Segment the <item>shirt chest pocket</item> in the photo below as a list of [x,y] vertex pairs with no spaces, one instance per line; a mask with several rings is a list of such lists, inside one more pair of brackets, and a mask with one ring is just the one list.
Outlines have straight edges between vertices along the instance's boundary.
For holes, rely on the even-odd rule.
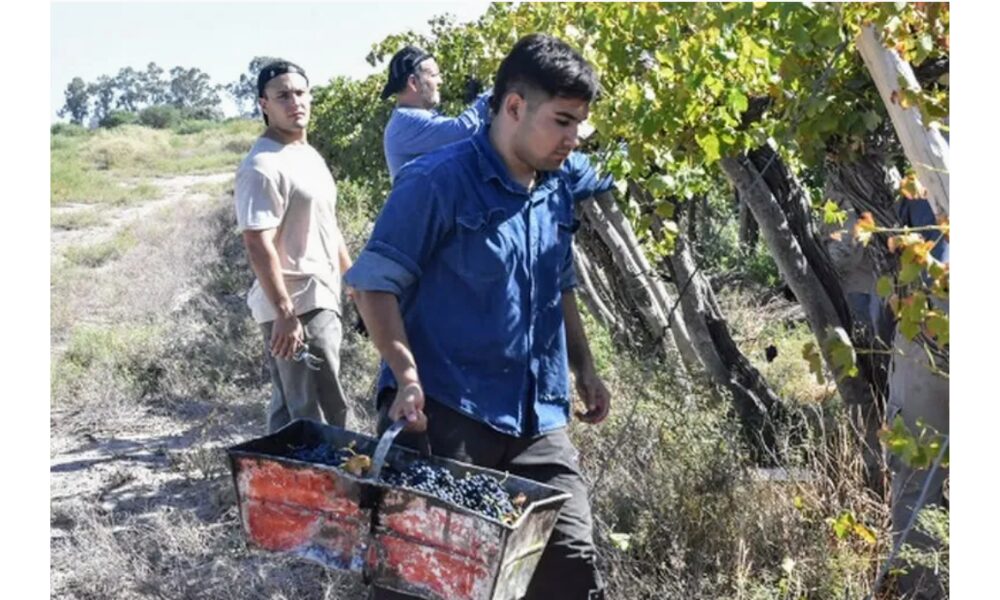
[[542,268],[545,273],[555,273],[558,277],[565,269],[568,261],[572,261],[572,244],[573,236],[580,226],[580,222],[571,215],[564,218],[560,217],[554,218],[554,227],[545,230],[542,237],[542,249],[541,253]]
[[447,255],[446,259],[460,276],[481,281],[496,281],[505,280],[512,276],[516,260],[516,248],[509,225],[506,221],[506,213],[502,210],[494,210],[487,213],[477,213],[461,215],[456,218],[455,241]]
[[555,241],[561,249],[567,250],[571,248],[573,236],[581,226],[581,221],[571,217],[557,219],[556,226],[556,231],[557,235]]

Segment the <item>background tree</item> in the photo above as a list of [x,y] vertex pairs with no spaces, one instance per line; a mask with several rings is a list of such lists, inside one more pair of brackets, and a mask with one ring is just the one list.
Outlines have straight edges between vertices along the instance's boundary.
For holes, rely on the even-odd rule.
[[197,68],[184,68],[179,66],[170,69],[170,103],[190,114],[202,118],[212,118],[220,113],[221,99],[219,95],[220,86],[212,84],[209,75]]
[[250,62],[246,72],[240,75],[238,80],[226,84],[224,88],[234,100],[241,115],[248,118],[257,118],[261,116],[259,105],[257,101],[258,94],[256,85],[258,74],[265,65],[281,59],[268,56],[255,56]]
[[167,104],[169,97],[169,83],[164,77],[164,69],[160,67],[154,62],[150,62],[147,66],[145,71],[139,74],[139,78],[142,84],[144,95],[149,105],[153,106]]
[[57,112],[60,117],[69,116],[72,123],[82,125],[89,112],[90,91],[86,83],[79,77],[74,77],[68,85],[64,93],[65,97],[65,105]]
[[131,67],[123,67],[114,78],[114,84],[118,93],[116,104],[117,108],[128,112],[135,113],[143,107],[148,104],[148,93],[146,88],[140,78],[140,74]]
[[88,84],[88,94],[94,98],[93,115],[93,119],[98,123],[105,119],[114,107],[115,99],[117,94],[115,80],[107,75],[100,75],[95,83]]

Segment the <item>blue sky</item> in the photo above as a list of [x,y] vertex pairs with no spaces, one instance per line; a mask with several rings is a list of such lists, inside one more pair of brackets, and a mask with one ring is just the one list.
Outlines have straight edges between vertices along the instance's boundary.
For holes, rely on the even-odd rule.
[[67,2],[51,3],[51,120],[57,121],[56,111],[64,104],[63,92],[73,77],[79,76],[89,83],[104,73],[111,76],[127,65],[141,71],[151,61],[168,71],[172,66],[196,67],[209,74],[213,83],[226,83],[237,79],[255,55],[282,56],[303,66],[313,83],[321,83],[336,75],[363,76],[373,71],[364,59],[372,44],[390,34],[413,30],[428,32],[427,21],[434,16],[450,12],[461,21],[473,20],[485,12],[488,2],[402,2],[272,3],[115,3]]

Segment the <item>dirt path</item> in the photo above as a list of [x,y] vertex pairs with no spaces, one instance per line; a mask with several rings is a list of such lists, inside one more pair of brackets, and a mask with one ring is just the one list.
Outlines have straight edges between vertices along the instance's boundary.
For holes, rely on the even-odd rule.
[[181,200],[205,201],[210,199],[211,195],[203,191],[193,191],[189,189],[197,186],[223,183],[233,178],[233,172],[177,176],[153,179],[149,182],[161,189],[159,198],[120,209],[108,208],[90,204],[74,203],[53,207],[52,211],[53,215],[96,210],[108,215],[107,221],[99,226],[68,230],[55,228],[51,229],[51,256],[55,259],[61,250],[67,247],[80,244],[93,244],[109,239],[126,224],[151,215],[163,207],[176,203]]
[[[60,425],[73,410],[53,406],[50,437],[51,467],[50,488],[53,507],[63,501],[87,498],[99,499],[109,487],[121,487],[125,482],[147,479],[134,471],[148,471],[149,465],[163,458],[163,443],[150,441],[150,432],[156,432],[159,437],[168,439],[177,434],[177,426],[170,417],[147,418],[132,424],[132,430],[119,430],[114,437],[95,436],[93,432],[76,430],[64,431]],[[60,250],[76,244],[93,244],[108,239],[125,225],[151,215],[161,208],[183,200],[204,201],[211,199],[208,193],[190,190],[195,186],[220,183],[232,178],[232,172],[202,175],[187,175],[155,179],[151,182],[162,190],[160,198],[118,210],[99,226],[68,230],[53,228],[51,232],[52,259],[56,260]],[[87,204],[70,204],[53,208],[53,214],[89,210],[113,211]],[[60,527],[53,527],[52,536],[60,536]]]

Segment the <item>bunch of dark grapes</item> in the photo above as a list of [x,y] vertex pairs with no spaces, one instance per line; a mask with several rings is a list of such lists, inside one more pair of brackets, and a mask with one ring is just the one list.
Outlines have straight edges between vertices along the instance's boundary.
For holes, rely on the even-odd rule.
[[347,460],[356,454],[351,447],[347,447],[338,449],[328,444],[321,444],[315,446],[292,449],[289,454],[289,458],[303,461],[330,465],[339,467]]
[[389,485],[407,488],[423,492],[506,523],[512,523],[520,514],[524,501],[523,496],[512,499],[496,478],[484,473],[472,475],[467,473],[464,478],[456,478],[446,469],[421,461],[414,461],[402,473],[388,466],[383,472],[382,480]]

